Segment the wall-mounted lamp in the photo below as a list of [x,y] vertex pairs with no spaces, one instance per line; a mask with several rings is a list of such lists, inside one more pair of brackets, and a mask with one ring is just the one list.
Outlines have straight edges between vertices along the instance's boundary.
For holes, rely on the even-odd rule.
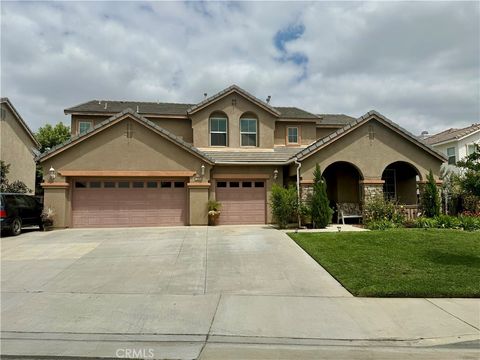
[[50,181],[53,181],[54,180],[56,176],[56,172],[54,168],[53,167],[52,165],[51,168],[49,170],[49,177]]
[[205,174],[205,166],[203,163],[201,166],[201,175],[204,176]]
[[273,178],[275,181],[278,177],[278,173],[279,173],[277,169],[275,169],[273,173]]

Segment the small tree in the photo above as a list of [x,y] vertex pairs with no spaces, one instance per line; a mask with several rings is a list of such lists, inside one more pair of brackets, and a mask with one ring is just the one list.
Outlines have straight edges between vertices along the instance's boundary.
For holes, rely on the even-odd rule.
[[460,178],[460,184],[463,190],[464,191],[474,196],[480,197],[480,145],[475,144],[475,151],[464,159],[458,162],[457,161],[457,166],[463,169],[463,174]]
[[284,188],[276,184],[273,184],[271,194],[270,202],[272,209],[272,214],[274,220],[280,228],[286,228],[289,223],[295,221],[298,214],[298,204],[296,188],[293,186],[289,186],[288,188]]
[[9,181],[7,178],[9,172],[10,164],[6,164],[3,160],[0,163],[0,192],[19,193],[27,193],[32,191],[21,181],[17,180],[11,183]]
[[312,195],[310,199],[310,206],[312,223],[314,228],[324,228],[331,223],[332,219],[333,211],[329,205],[329,201],[326,190],[326,182],[321,172],[320,166],[317,163],[314,172],[314,178],[313,191]]
[[41,146],[40,151],[43,152],[70,139],[71,135],[69,126],[67,126],[60,122],[54,126],[47,124],[39,129],[35,136],[37,140]]
[[423,209],[424,215],[428,217],[432,217],[440,215],[440,204],[441,202],[438,190],[433,174],[431,169],[427,176],[427,180],[422,197],[422,201],[421,201]]

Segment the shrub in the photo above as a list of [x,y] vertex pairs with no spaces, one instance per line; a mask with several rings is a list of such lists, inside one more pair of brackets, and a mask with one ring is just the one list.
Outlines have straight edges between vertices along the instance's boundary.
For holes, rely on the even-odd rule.
[[384,230],[401,227],[403,225],[393,221],[384,219],[378,219],[380,220],[375,220],[371,221],[366,225],[368,229],[373,230]]
[[416,219],[415,220],[415,227],[420,228],[438,228],[438,224],[437,220],[433,218],[424,217],[420,217]]
[[329,206],[329,202],[326,191],[326,182],[321,172],[320,166],[317,163],[314,172],[314,176],[313,193],[309,201],[311,218],[314,228],[324,228],[331,223],[332,219],[333,211]]
[[437,186],[431,169],[427,177],[427,182],[425,186],[421,201],[423,210],[425,216],[430,217],[438,216],[440,212],[440,204],[441,202]]
[[382,197],[376,197],[366,203],[364,207],[364,221],[368,228],[369,227],[369,223],[379,221],[388,221],[392,222],[398,226],[402,224],[405,220],[405,216],[396,204],[396,203],[392,201],[386,200]]
[[461,227],[461,222],[459,218],[454,216],[442,215],[440,215],[434,218],[436,221],[439,228],[453,229],[457,229]]
[[460,224],[460,225],[464,230],[469,231],[473,231],[480,230],[480,218],[478,217],[466,216],[462,215],[458,217]]
[[286,228],[289,222],[294,222],[297,216],[298,207],[298,203],[297,192],[295,187],[291,185],[287,188],[284,188],[276,184],[272,185],[270,204],[272,208],[272,214],[274,220],[280,228]]

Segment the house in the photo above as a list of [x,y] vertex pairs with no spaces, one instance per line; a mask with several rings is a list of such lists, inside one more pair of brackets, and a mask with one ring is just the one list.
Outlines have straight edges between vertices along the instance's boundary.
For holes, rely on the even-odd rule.
[[417,200],[417,186],[422,184],[426,174],[431,168],[437,180],[444,156],[377,112],[372,111],[357,119],[342,115],[316,115],[295,107],[278,107],[263,101],[234,84],[197,104],[180,104],[149,102],[93,100],[64,110],[71,116],[72,139],[42,154],[38,159],[44,169],[45,204],[56,212],[56,227],[158,226],[163,225],[207,225],[207,201],[214,198],[223,204],[219,224],[264,224],[272,221],[269,199],[273,184],[298,184],[304,193],[312,186],[315,164],[319,162],[327,181],[329,196],[332,203],[361,203],[370,197],[384,193],[406,204],[415,205]]
[[447,159],[448,165],[455,165],[457,161],[461,160],[475,151],[475,144],[480,144],[480,124],[471,124],[473,125],[463,128],[451,128],[434,135],[429,136],[425,138],[425,142],[438,151],[446,155]]
[[11,182],[18,180],[23,182],[33,192],[35,189],[35,184],[36,166],[35,157],[38,153],[39,145],[32,132],[8,98],[0,98],[0,157],[6,164],[10,164],[9,172],[6,178]]

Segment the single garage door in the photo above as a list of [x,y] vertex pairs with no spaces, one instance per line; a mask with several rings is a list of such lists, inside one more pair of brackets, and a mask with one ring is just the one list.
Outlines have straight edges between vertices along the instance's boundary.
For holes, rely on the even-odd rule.
[[187,216],[187,193],[184,180],[76,180],[74,184],[72,206],[73,227],[123,227],[146,226],[172,226],[185,225]]
[[266,196],[265,181],[249,180],[242,180],[240,181],[216,181],[216,199],[222,204],[221,213],[219,219],[219,224],[266,224]]

